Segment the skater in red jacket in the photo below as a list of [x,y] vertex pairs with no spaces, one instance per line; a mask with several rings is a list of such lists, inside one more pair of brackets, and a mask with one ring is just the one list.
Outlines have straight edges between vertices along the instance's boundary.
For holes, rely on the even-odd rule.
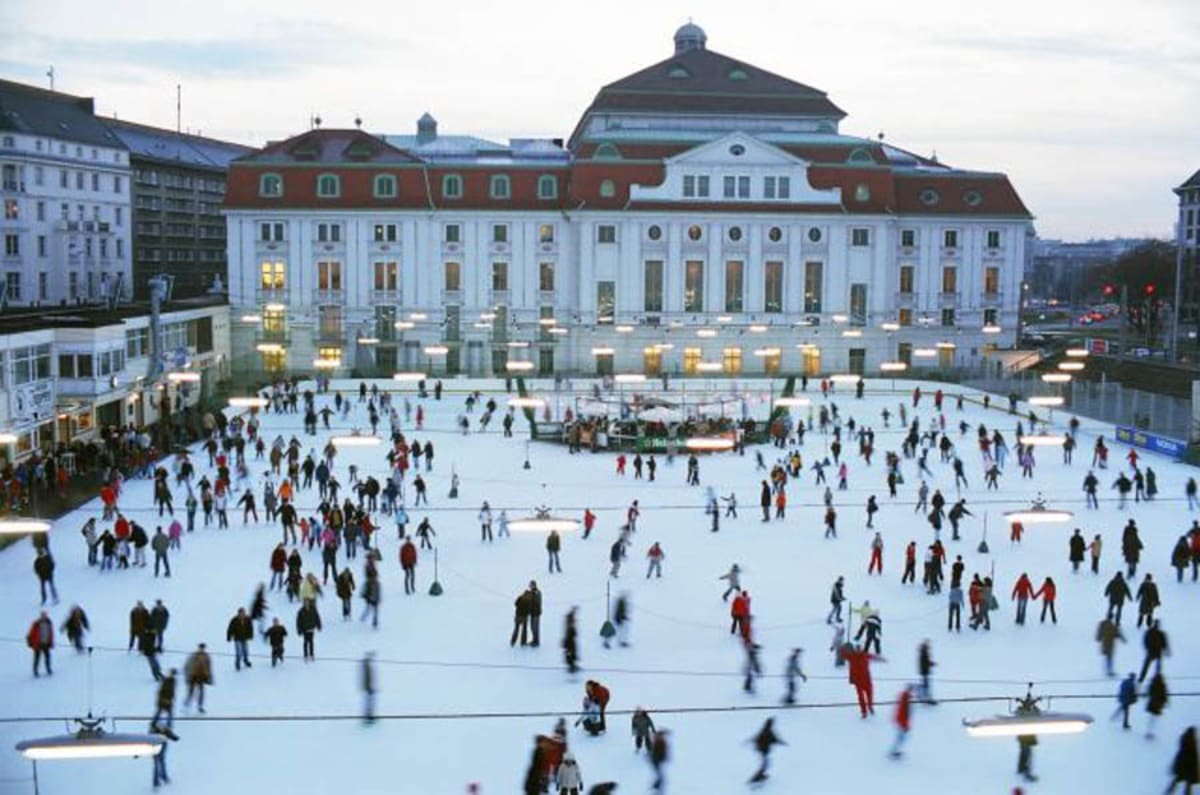
[[747,623],[750,615],[750,594],[746,591],[742,591],[734,598],[731,608],[731,616],[732,620],[731,625],[730,634],[736,634],[742,627],[743,623]]
[[897,699],[894,720],[897,730],[896,739],[889,753],[890,758],[899,759],[902,755],[902,748],[909,734],[911,723],[911,706],[913,686],[909,685],[902,690]]
[[866,718],[870,714],[874,714],[873,705],[873,689],[870,671],[870,661],[877,661],[884,662],[885,658],[848,645],[843,648],[842,655],[849,667],[849,680],[855,687],[862,717]]
[[35,677],[39,677],[39,660],[44,658],[47,675],[52,675],[50,651],[54,644],[54,634],[53,623],[44,610],[31,625],[27,635],[27,644],[34,654],[33,661],[33,673]]
[[1055,606],[1056,594],[1056,586],[1051,577],[1046,577],[1043,583],[1037,591],[1033,594],[1032,599],[1042,598],[1044,600],[1040,618],[1040,622],[1044,623],[1048,611],[1049,612],[1053,623],[1057,625],[1057,619]]
[[883,541],[880,533],[876,532],[871,543],[871,554],[868,569],[868,575],[877,572],[882,575],[882,565]]
[[1034,595],[1034,588],[1031,581],[1026,573],[1022,573],[1013,588],[1011,598],[1017,600],[1016,623],[1022,626],[1025,622],[1027,602]]

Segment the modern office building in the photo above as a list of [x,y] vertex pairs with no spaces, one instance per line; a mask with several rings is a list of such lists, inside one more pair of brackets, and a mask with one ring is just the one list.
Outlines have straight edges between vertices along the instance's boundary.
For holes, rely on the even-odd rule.
[[421,117],[415,136],[372,135],[358,129],[313,129],[233,161],[226,198],[235,368],[311,370],[317,362],[334,369],[505,372],[519,366],[542,372],[876,372],[884,361],[942,367],[975,362],[991,347],[1014,344],[1030,214],[1004,174],[955,168],[880,140],[841,133],[845,113],[823,92],[708,49],[704,31],[690,23],[677,31],[671,57],[601,88],[567,139],[491,141],[439,134],[432,116]]
[[0,232],[3,243],[0,262],[0,306],[47,306],[130,297],[130,156],[124,143],[94,115],[94,100],[0,80],[0,200],[3,204]]
[[105,120],[106,125],[128,149],[132,176],[132,273],[134,297],[141,301],[149,297],[147,281],[158,273],[174,276],[173,297],[180,298],[204,294],[215,288],[223,292],[227,273],[225,221],[221,209],[230,161],[251,151],[250,147],[125,121]]

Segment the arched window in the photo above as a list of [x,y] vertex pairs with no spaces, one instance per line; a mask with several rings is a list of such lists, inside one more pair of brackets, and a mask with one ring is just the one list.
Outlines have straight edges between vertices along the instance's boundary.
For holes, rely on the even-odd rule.
[[374,195],[378,198],[394,198],[397,194],[397,181],[395,176],[390,174],[381,174],[374,177]]
[[553,199],[557,197],[557,181],[555,177],[551,175],[541,175],[538,181],[538,199]]
[[444,198],[461,198],[463,194],[463,185],[461,176],[457,174],[448,174],[443,177],[442,192]]
[[621,154],[618,148],[614,145],[610,143],[601,143],[595,148],[592,159],[621,159]]
[[511,187],[510,178],[506,175],[493,175],[490,180],[490,197],[497,199],[509,199],[511,196]]
[[599,190],[600,197],[609,198],[615,196],[615,183],[610,179],[605,179],[600,183]]
[[860,148],[855,148],[850,153],[847,159],[847,162],[857,164],[871,164],[875,161],[867,150]]
[[337,197],[340,195],[340,180],[338,176],[331,174],[323,174],[317,177],[317,196],[326,198]]
[[260,185],[259,190],[260,196],[267,197],[281,197],[283,194],[283,183],[280,175],[273,173],[268,173],[260,175]]

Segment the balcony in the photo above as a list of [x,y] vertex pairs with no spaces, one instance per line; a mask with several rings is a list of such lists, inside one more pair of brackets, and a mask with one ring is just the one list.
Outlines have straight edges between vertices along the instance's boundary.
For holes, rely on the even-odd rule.
[[499,290],[493,289],[491,292],[491,305],[496,306],[509,305],[511,300],[510,290]]
[[938,294],[938,305],[942,308],[953,308],[959,305],[961,298],[959,292],[951,292],[943,291]]
[[0,192],[8,194],[19,193],[23,193],[27,190],[24,181],[8,180],[4,180],[0,185]]
[[316,304],[340,304],[345,302],[345,292],[341,289],[317,289],[314,298]]
[[445,289],[442,293],[442,303],[445,305],[461,305],[463,301],[463,292],[459,289]]
[[262,304],[269,303],[286,303],[288,300],[288,294],[286,289],[282,287],[276,288],[269,288],[259,287],[255,292],[256,303]]
[[912,307],[916,305],[917,299],[917,293],[910,291],[900,291],[896,293],[895,299],[898,307]]
[[402,294],[400,290],[396,289],[373,289],[371,295],[372,304],[397,304],[402,303]]
[[270,329],[262,328],[256,336],[255,343],[270,343],[281,344],[285,346],[290,345],[291,340],[291,336],[286,329]]
[[345,340],[344,328],[340,325],[319,325],[317,331],[317,340],[319,344],[332,346],[335,345],[341,346]]
[[980,294],[980,305],[986,307],[995,307],[1001,305],[1003,298],[1003,292],[996,290],[992,291],[986,290]]
[[538,297],[539,303],[543,305],[551,305],[555,303],[556,299],[556,291],[552,289],[550,290],[539,290]]

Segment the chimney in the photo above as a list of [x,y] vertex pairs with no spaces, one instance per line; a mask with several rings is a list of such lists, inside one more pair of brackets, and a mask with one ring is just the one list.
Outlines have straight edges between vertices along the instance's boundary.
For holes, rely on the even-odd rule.
[[437,138],[437,121],[426,111],[420,118],[417,123],[417,144],[421,145],[429,143],[433,141]]

